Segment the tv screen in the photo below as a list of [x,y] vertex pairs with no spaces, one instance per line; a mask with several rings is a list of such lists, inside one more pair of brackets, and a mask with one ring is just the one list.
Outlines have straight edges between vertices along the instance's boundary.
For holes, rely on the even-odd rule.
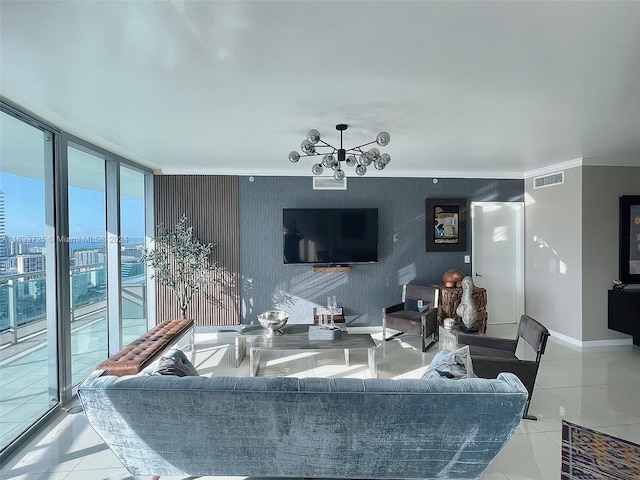
[[334,265],[378,262],[378,208],[336,208],[334,209],[283,209],[283,258],[285,264],[315,264]]

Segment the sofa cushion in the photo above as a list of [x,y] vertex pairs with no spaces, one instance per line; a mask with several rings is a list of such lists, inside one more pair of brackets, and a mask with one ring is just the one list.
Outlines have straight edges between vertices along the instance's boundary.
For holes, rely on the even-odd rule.
[[198,376],[198,373],[194,366],[180,349],[175,349],[162,356],[157,362],[153,370],[152,375],[171,375],[183,377],[184,376]]
[[427,368],[422,377],[424,379],[444,378],[455,379],[472,378],[476,377],[473,371],[469,346],[465,346],[452,351],[446,350],[442,350],[438,352],[431,363]]

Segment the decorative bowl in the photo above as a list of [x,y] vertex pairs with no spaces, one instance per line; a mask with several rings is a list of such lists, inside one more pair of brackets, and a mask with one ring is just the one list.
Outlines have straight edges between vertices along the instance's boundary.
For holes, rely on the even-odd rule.
[[260,323],[265,330],[267,336],[280,335],[284,333],[281,329],[287,322],[289,318],[289,314],[285,311],[274,310],[261,313],[257,317]]

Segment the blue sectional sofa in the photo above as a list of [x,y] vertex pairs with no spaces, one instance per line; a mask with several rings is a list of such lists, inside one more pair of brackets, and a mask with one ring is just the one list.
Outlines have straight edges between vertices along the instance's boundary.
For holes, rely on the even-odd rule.
[[139,375],[118,377],[95,371],[79,388],[79,396],[90,424],[133,475],[207,475],[330,478],[446,478],[467,479],[478,478],[519,426],[528,392],[517,377],[508,373],[500,374],[497,379],[391,379],[222,377],[212,378],[197,376],[184,377]]

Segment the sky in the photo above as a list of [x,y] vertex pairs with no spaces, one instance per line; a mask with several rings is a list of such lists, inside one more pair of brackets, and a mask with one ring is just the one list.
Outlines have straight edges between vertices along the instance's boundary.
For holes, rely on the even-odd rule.
[[[0,172],[0,191],[4,192],[5,210],[5,234],[9,237],[45,237],[45,199],[44,182],[41,180]],[[70,237],[105,237],[105,200],[103,192],[81,188],[71,187],[69,193]],[[121,200],[121,233],[123,237],[128,237],[131,241],[140,239],[144,237],[144,204],[142,199],[123,196]]]

